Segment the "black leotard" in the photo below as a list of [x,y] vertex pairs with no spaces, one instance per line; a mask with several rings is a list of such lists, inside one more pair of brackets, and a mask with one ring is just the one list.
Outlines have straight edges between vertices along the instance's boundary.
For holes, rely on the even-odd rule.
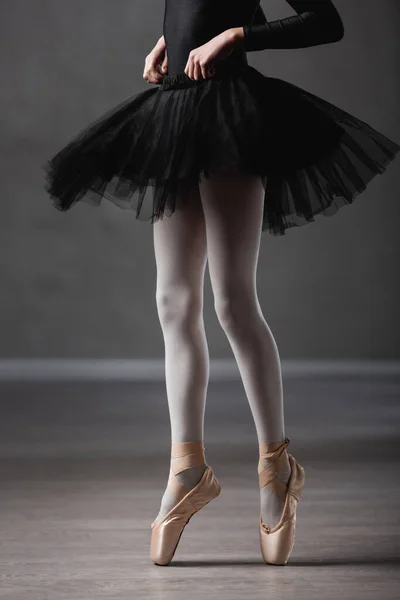
[[168,74],[183,72],[187,63],[189,51],[205,43],[225,30],[234,27],[244,27],[244,38],[229,58],[231,60],[240,59],[245,53],[270,48],[297,48],[313,46],[338,41],[343,37],[344,28],[340,15],[331,0],[285,0],[298,15],[268,22],[258,0],[165,0],[165,8],[163,29],[168,55]]

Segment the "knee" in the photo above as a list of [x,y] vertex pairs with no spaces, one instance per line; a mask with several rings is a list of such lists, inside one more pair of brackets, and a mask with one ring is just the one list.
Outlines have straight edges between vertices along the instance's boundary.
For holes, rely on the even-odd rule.
[[251,293],[246,286],[239,286],[235,285],[230,287],[216,297],[214,303],[215,311],[218,319],[223,329],[228,332],[237,332],[246,323],[252,318],[257,310],[257,298],[254,297],[254,293]]
[[156,301],[157,309],[161,325],[166,326],[172,324],[177,325],[197,323],[202,311],[202,298],[196,293],[191,290],[179,288],[169,289],[157,291],[156,296]]

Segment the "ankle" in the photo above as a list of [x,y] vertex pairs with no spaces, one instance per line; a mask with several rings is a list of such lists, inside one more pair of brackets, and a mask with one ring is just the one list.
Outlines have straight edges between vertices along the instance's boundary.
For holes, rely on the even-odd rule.
[[[198,483],[207,467],[205,456],[205,452],[203,440],[189,442],[176,442],[171,444],[171,477],[178,480],[185,489],[189,490]],[[175,485],[172,481],[170,485]]]
[[171,443],[171,469],[175,475],[190,468],[197,467],[201,467],[206,465],[204,442],[203,440],[198,440],[196,441],[174,442]]
[[207,466],[203,439],[192,442],[171,442],[171,472],[182,482],[187,481],[189,485],[197,473],[203,474]]
[[290,440],[286,436],[283,441],[269,442],[259,442],[259,452],[258,471],[259,475],[264,470],[268,469],[272,475],[273,472],[282,472],[290,474],[291,469],[287,450]]

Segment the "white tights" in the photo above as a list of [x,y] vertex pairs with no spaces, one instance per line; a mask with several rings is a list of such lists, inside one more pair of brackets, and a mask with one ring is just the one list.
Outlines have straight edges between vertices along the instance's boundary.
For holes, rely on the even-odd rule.
[[[188,205],[182,210],[178,208],[172,215],[155,222],[153,226],[155,255],[157,271],[156,302],[165,345],[165,363],[166,385],[171,426],[171,442],[203,440],[205,407],[209,373],[209,357],[203,318],[203,288],[205,269],[208,260],[216,314],[229,342],[236,360],[253,417],[259,442],[280,442],[285,438],[281,370],[278,349],[272,333],[262,314],[256,291],[256,272],[260,245],[264,195],[264,190],[260,177],[236,173],[201,179],[198,186],[191,190]],[[261,508],[264,522],[272,527],[278,520],[283,505],[267,486],[261,489]],[[190,489],[198,482],[205,467],[192,467],[176,476]],[[174,505],[174,497],[166,488],[157,519],[161,519]],[[286,484],[290,471],[289,467],[280,477]]]

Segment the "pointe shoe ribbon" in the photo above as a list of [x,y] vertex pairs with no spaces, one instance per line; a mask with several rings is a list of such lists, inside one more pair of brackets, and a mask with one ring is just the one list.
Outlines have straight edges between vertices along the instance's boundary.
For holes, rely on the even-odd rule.
[[[264,560],[267,564],[281,565],[286,564],[294,546],[296,519],[296,510],[305,482],[305,470],[286,449],[290,442],[290,438],[286,437],[282,443],[260,443],[260,458],[258,470],[260,490],[264,485],[268,485],[284,500],[284,505],[281,518],[277,524],[272,528],[263,523],[261,512],[259,524],[259,535],[261,552]],[[287,464],[288,459],[291,467],[291,474],[287,485],[278,479],[278,474]],[[265,459],[270,460],[271,464],[264,469],[261,462]]]
[[151,525],[152,530],[150,548],[150,558],[157,565],[168,565],[173,557],[184,529],[191,517],[203,507],[220,494],[221,486],[216,477],[211,466],[207,466],[199,482],[189,492],[174,475],[188,468],[205,464],[203,441],[198,442],[179,442],[172,445],[171,459],[180,456],[178,460],[171,462],[168,486],[176,495],[177,501],[175,505],[158,524],[153,521]]

